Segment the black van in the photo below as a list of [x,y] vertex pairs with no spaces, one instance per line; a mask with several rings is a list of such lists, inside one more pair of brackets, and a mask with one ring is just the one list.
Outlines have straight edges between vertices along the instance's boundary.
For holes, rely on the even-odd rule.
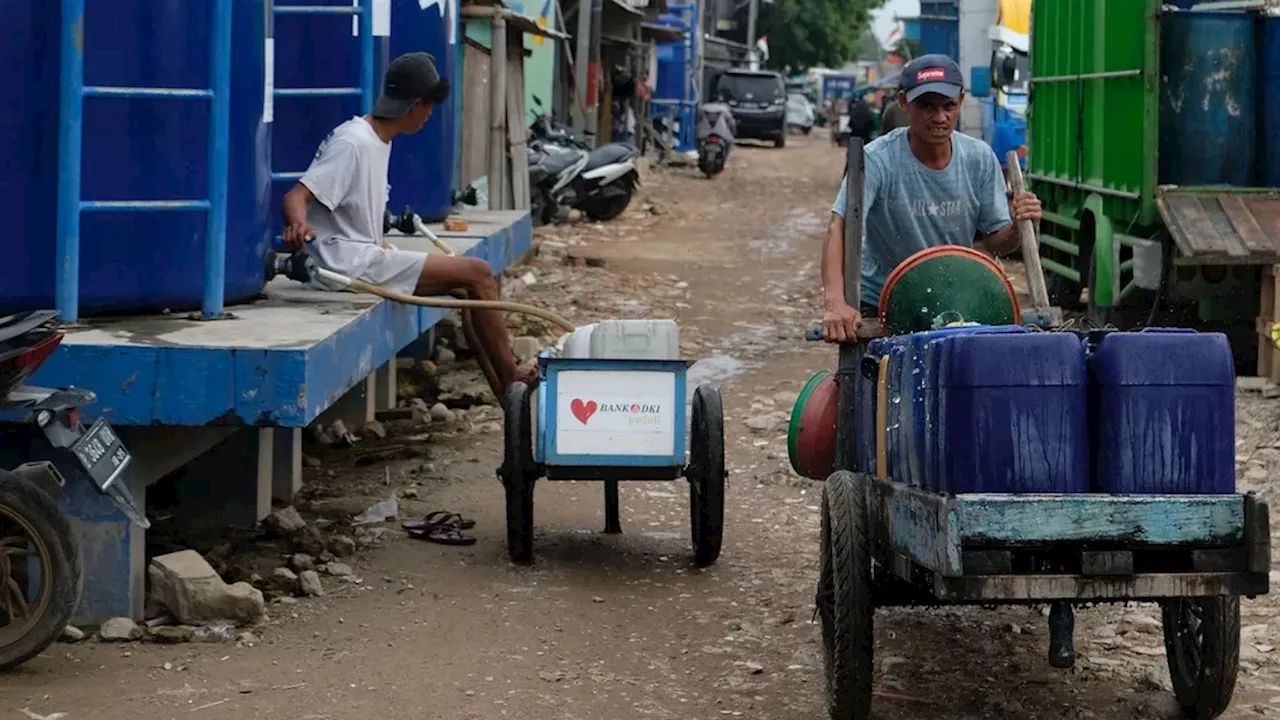
[[724,72],[716,78],[712,95],[713,101],[722,102],[728,105],[737,123],[736,139],[772,140],[777,148],[785,146],[786,136],[786,95],[784,78],[778,72],[732,69]]

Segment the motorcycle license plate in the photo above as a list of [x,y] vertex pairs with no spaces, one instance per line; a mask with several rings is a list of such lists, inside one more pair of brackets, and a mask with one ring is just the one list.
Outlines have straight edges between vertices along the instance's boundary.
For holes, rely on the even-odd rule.
[[131,461],[131,456],[116,433],[105,420],[99,419],[92,426],[71,448],[74,455],[99,488],[105,490],[120,474]]

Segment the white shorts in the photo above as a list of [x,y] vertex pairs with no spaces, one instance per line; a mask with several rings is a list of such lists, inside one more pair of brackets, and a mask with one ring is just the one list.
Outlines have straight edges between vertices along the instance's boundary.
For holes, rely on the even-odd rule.
[[[368,243],[356,243],[340,241],[320,242],[313,244],[313,256],[322,267],[361,281],[405,294],[413,295],[420,280],[422,269],[428,257],[428,253],[386,248]],[[317,280],[316,284],[328,290],[342,289]]]

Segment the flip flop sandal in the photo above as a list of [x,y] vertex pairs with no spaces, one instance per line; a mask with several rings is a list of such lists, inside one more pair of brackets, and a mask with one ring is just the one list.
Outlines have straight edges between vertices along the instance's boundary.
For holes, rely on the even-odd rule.
[[440,525],[433,525],[422,529],[408,530],[409,537],[416,539],[439,544],[455,546],[466,546],[473,545],[478,541],[475,537],[462,534],[457,528]]
[[431,526],[442,526],[455,528],[461,530],[468,530],[474,528],[476,523],[473,519],[463,517],[459,514],[446,511],[434,511],[421,518],[406,520],[402,522],[402,527],[406,530],[423,530]]

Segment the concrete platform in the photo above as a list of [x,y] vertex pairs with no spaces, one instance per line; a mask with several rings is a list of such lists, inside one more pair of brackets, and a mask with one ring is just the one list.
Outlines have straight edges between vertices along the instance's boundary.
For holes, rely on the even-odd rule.
[[[134,493],[145,502],[145,487],[177,469],[188,468],[179,487],[183,508],[197,506],[228,523],[254,523],[269,513],[273,499],[290,503],[301,484],[301,429],[343,400],[357,423],[396,402],[395,356],[444,318],[445,309],[411,307],[356,293],[318,291],[281,277],[268,283],[263,300],[228,308],[231,318],[203,323],[176,314],[90,320],[68,331],[60,349],[31,380],[34,385],[88,387],[98,395],[98,402],[85,410],[85,417],[105,417],[117,427],[135,456]],[[116,616],[142,617],[144,536],[82,478],[69,478],[63,498],[79,537],[85,562],[85,593],[76,618],[85,623]],[[466,232],[446,232],[439,225],[431,229],[459,254],[485,259],[500,273],[531,248],[532,224],[527,211],[463,212],[469,226]],[[399,248],[441,253],[427,238],[390,237]]]

